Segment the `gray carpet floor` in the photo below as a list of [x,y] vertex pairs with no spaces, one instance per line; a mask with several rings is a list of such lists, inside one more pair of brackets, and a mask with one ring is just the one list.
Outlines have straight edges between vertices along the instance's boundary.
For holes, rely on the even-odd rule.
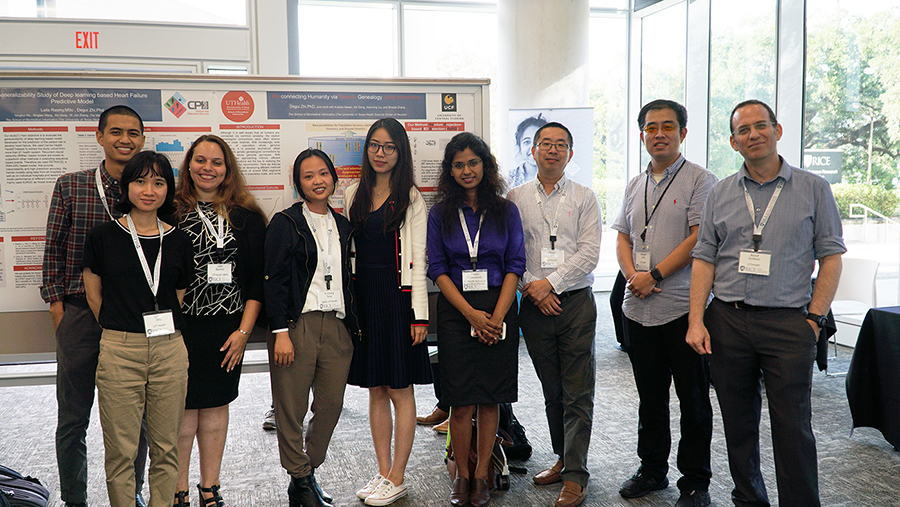
[[[813,425],[818,444],[819,476],[822,504],[835,507],[900,506],[900,455],[875,429],[863,428],[852,431],[843,378],[828,377],[822,372],[815,372],[812,392]],[[620,484],[636,470],[637,396],[627,355],[614,348],[615,340],[607,302],[608,293],[596,293],[599,312],[596,340],[597,376],[593,431],[589,457],[590,481],[586,506],[673,506],[679,495],[674,483],[679,478],[673,451],[669,476],[671,487],[636,500],[625,500],[617,494]],[[275,433],[260,429],[271,398],[267,373],[249,373],[242,378],[239,398],[231,405],[231,419],[221,478],[223,495],[232,507],[287,506],[287,477],[280,465]],[[52,505],[60,505],[54,442],[56,411],[54,386],[0,387],[0,463],[41,479],[51,492]],[[333,495],[337,506],[361,506],[354,493],[377,471],[368,428],[366,390],[350,386],[347,390],[343,411],[324,465],[316,473],[321,485]],[[530,476],[556,461],[550,447],[539,383],[523,343],[519,344],[519,399],[513,410],[526,429],[535,453],[524,464],[529,473],[512,476],[510,491],[493,493],[492,505],[521,506],[553,506],[559,486],[535,486]],[[437,435],[430,427],[418,426],[406,477],[411,489],[408,497],[395,503],[399,507],[448,505],[449,479],[443,461],[444,436]],[[710,489],[713,506],[732,506],[730,478],[718,405],[711,390],[715,415],[712,448],[712,481]],[[89,501],[92,506],[107,505],[103,466],[102,439],[96,405],[88,437],[89,463]],[[761,429],[762,466],[772,504],[778,506],[767,411],[764,406]],[[415,387],[419,414],[430,412],[435,400],[431,386]],[[846,371],[852,350],[841,348],[831,366],[834,371]],[[672,441],[678,442],[678,405],[672,390]],[[190,472],[192,483],[199,482],[196,446]],[[191,492],[191,505],[199,506],[196,489]]]

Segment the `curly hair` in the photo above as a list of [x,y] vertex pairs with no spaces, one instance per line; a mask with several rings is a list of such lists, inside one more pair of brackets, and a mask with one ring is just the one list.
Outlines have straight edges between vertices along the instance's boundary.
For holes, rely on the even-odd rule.
[[[467,198],[465,189],[456,181],[452,174],[452,163],[455,156],[464,150],[469,149],[482,160],[483,176],[477,188],[476,204],[479,212],[484,213],[486,217],[493,217],[502,216],[509,201],[500,196],[505,192],[506,186],[500,175],[497,162],[489,147],[480,137],[468,132],[464,132],[454,136],[446,146],[437,189],[439,201],[442,205],[442,218],[445,230],[451,230],[452,225],[458,218],[457,208],[466,203]],[[505,224],[504,220],[497,222]]]
[[190,175],[190,163],[198,146],[204,142],[214,143],[220,147],[223,153],[226,171],[224,178],[218,188],[213,203],[214,209],[231,223],[229,217],[229,212],[236,207],[241,207],[262,217],[267,224],[267,217],[247,188],[246,183],[233,152],[225,141],[217,135],[207,134],[201,136],[194,141],[186,153],[179,170],[178,183],[175,196],[177,208],[176,216],[180,220],[184,214],[196,208],[198,200],[196,187]]

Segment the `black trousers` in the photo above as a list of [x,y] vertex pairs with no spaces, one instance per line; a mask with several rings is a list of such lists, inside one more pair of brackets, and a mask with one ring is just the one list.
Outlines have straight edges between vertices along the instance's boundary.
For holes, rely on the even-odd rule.
[[669,400],[670,386],[673,380],[680,404],[681,418],[680,422],[681,434],[677,456],[677,466],[682,475],[678,482],[680,491],[708,490],[711,475],[710,460],[710,445],[712,433],[712,412],[709,394],[709,370],[707,356],[696,353],[685,341],[689,317],[685,315],[673,321],[659,326],[646,326],[625,318],[630,340],[629,354],[640,400],[637,450],[643,471],[653,477],[661,478],[667,474],[671,442]]
[[625,351],[629,346],[628,328],[625,324],[626,319],[623,312],[624,293],[626,289],[627,281],[622,272],[619,271],[610,294],[609,301],[617,341]]
[[816,336],[799,309],[752,310],[738,308],[715,298],[706,311],[705,321],[711,340],[710,366],[722,415],[731,473],[735,484],[732,496],[735,505],[741,507],[770,505],[760,468],[759,427],[761,412],[761,377],[764,382],[770,417],[779,505],[795,507],[819,507],[816,446],[811,424],[811,393],[812,369],[816,354]]

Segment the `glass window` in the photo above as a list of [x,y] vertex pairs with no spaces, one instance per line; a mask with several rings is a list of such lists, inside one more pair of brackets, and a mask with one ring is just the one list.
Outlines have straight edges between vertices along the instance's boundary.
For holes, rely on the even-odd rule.
[[735,2],[731,0],[712,0],[710,7],[710,80],[709,97],[708,168],[720,178],[730,175],[736,171],[743,161],[739,153],[733,150],[730,144],[730,114],[734,106],[744,100],[753,98],[763,101],[775,110],[775,98],[777,63],[777,24],[776,20],[777,0],[758,0],[754,2]]
[[247,0],[159,0],[148,2],[124,2],[120,0],[56,0],[52,1],[30,0],[8,0],[0,3],[0,17],[82,19],[178,23],[185,24],[206,24],[247,26]]
[[856,0],[852,2],[833,0],[807,0],[806,95],[804,114],[803,167],[820,174],[830,181],[843,221],[843,233],[849,256],[874,259],[880,262],[876,284],[877,306],[897,305],[900,286],[897,281],[900,228],[898,214],[898,194],[900,162],[900,75],[897,64],[900,60],[900,11],[895,0]]
[[395,6],[390,3],[351,3],[330,2],[326,3],[300,3],[298,7],[299,76],[356,77],[392,77],[398,74],[396,42],[397,24]]
[[629,4],[628,0],[590,0],[589,4],[591,9],[615,9],[626,10],[629,8]]

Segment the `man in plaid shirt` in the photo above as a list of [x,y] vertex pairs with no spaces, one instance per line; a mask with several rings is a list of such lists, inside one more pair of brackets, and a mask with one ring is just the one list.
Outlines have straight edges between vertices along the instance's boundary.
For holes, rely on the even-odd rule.
[[[94,398],[95,376],[98,360],[101,329],[87,304],[82,276],[82,261],[84,241],[89,230],[96,225],[122,216],[113,209],[121,196],[119,182],[124,166],[142,149],[144,142],[143,123],[137,112],[122,104],[108,109],[101,114],[96,138],[106,156],[97,169],[67,173],[58,178],[54,190],[47,223],[42,279],[41,296],[48,303],[56,332],[58,422],[56,440],[61,496],[67,507],[87,506],[87,465],[86,434]],[[146,438],[143,429],[138,456],[135,461],[136,481],[136,506],[144,506],[140,495],[147,452]]]

